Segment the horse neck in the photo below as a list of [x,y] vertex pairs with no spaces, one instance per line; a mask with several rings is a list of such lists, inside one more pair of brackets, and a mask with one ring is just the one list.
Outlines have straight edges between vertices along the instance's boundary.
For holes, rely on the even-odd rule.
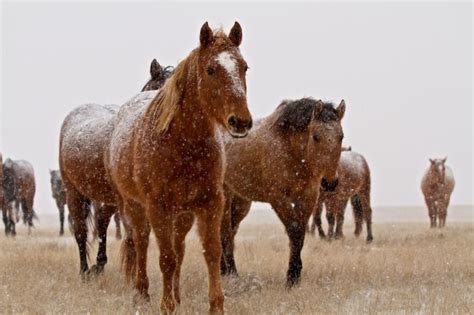
[[198,98],[197,79],[192,76],[192,79],[187,82],[184,90],[184,94],[178,110],[175,115],[171,123],[171,127],[169,131],[171,137],[177,137],[183,140],[187,143],[193,143],[205,141],[209,142],[210,137],[214,138],[216,132],[217,126],[215,119],[211,117],[205,109],[206,104]]

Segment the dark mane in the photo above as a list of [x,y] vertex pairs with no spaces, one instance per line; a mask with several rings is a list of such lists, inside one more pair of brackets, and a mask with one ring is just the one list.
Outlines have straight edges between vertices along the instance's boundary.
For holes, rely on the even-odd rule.
[[[304,132],[307,128],[313,118],[313,117],[317,120],[325,123],[337,120],[337,111],[333,104],[329,102],[324,102],[310,98],[304,98],[294,101],[284,100],[277,108],[281,109],[279,116],[276,121],[276,124],[280,130],[285,131],[289,130],[299,132]],[[314,117],[315,110],[317,115]]]

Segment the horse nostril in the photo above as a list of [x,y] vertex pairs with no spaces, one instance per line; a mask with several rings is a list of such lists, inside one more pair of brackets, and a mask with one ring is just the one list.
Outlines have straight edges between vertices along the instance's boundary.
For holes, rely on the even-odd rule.
[[232,127],[236,127],[237,123],[237,120],[235,116],[231,116],[228,120],[228,124]]
[[246,124],[245,123],[245,127],[248,129],[251,129],[253,125],[253,120],[251,119],[249,120],[248,120]]

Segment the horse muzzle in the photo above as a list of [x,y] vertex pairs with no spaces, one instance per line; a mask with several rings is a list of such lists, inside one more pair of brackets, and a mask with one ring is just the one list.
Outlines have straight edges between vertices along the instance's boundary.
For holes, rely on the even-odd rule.
[[321,187],[325,190],[323,191],[329,192],[333,192],[336,188],[337,187],[339,182],[338,178],[331,182],[329,181],[324,177],[321,182]]
[[227,128],[231,136],[235,138],[242,138],[246,136],[247,136],[248,132],[252,127],[253,123],[251,118],[247,120],[241,119],[233,115],[228,118],[227,124]]

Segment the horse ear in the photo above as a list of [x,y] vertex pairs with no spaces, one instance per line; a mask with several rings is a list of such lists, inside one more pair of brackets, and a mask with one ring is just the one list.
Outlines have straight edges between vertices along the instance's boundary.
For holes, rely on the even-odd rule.
[[155,59],[152,60],[150,67],[150,74],[153,79],[156,79],[160,77],[161,75],[161,67],[157,60]]
[[229,34],[229,38],[234,45],[238,47],[241,44],[242,40],[242,29],[240,24],[236,21],[235,21],[234,25],[231,30]]
[[429,160],[431,164],[435,164],[435,160],[430,158],[429,159]]
[[447,160],[447,155],[446,157],[442,159],[442,163],[444,164]]
[[344,117],[346,106],[345,107],[345,102],[346,101],[342,100],[341,101],[337,108],[336,107],[337,115],[339,120],[342,120],[343,116]]
[[208,22],[205,22],[201,28],[200,33],[200,41],[201,47],[206,47],[210,45],[214,39],[212,29],[209,27]]

